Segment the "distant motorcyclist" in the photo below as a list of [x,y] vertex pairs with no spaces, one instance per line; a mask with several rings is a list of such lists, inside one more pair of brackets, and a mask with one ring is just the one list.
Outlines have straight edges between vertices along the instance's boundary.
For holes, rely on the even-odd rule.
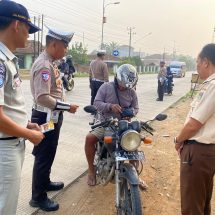
[[61,62],[59,66],[58,67],[62,73],[69,74],[69,66],[67,62],[66,63],[66,58],[65,57],[61,59]]
[[66,63],[68,64],[69,68],[69,74],[73,76],[71,77],[74,78],[74,74],[76,71],[76,70],[73,63],[72,56],[71,55],[67,55],[66,58]]
[[69,56],[63,58],[61,61],[60,66],[59,64],[58,68],[61,72],[62,73],[63,73],[62,77],[63,85],[66,90],[71,91],[73,89],[74,85],[74,81],[73,79],[74,75],[73,73],[75,72],[75,68],[72,62],[72,58],[70,54]]

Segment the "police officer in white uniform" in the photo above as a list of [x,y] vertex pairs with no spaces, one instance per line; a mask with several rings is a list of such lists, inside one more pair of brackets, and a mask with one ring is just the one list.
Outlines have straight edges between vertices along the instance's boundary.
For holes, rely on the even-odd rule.
[[0,215],[15,215],[17,206],[21,174],[21,170],[24,158],[25,146],[25,139],[29,140],[36,145],[41,142],[44,136],[37,124],[28,123],[26,108],[25,107],[25,102],[21,87],[21,82],[18,70],[17,57],[12,53],[17,48],[24,48],[30,33],[34,33],[40,29],[32,24],[28,13],[25,7],[12,1],[0,1]]
[[197,71],[200,78],[204,81],[197,96],[191,104],[191,107],[184,126],[177,137],[174,140],[176,149],[180,155],[180,179],[181,201],[181,215],[207,215],[211,214],[211,201],[213,190],[213,186],[215,170],[215,131],[214,127],[215,123],[215,44],[209,44],[204,46],[197,58]]
[[50,131],[45,134],[45,139],[41,142],[39,146],[35,147],[32,152],[35,157],[33,172],[32,189],[32,198],[29,204],[33,207],[38,207],[46,211],[53,211],[58,210],[59,206],[57,203],[47,197],[47,191],[54,191],[62,189],[65,185],[61,182],[51,182],[50,175],[52,165],[56,153],[61,125],[63,120],[63,111],[67,111],[71,113],[75,113],[78,107],[76,104],[70,104],[65,102],[60,72],[55,64],[55,61],[63,58],[66,53],[68,45],[72,38],[74,33],[69,33],[49,28],[48,34],[46,37],[46,48],[39,56],[34,63],[31,70],[30,84],[34,102],[32,113],[32,122],[38,123],[40,125],[46,123],[54,123],[54,130]]

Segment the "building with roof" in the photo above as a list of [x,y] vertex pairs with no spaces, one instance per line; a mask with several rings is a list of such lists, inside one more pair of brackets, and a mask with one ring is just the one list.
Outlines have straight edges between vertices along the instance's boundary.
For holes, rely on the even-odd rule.
[[[38,56],[39,54],[44,48],[41,44],[40,42],[32,40],[28,40],[25,48],[20,48],[16,49],[15,53],[14,53],[17,57],[19,61],[19,65],[20,69],[25,69],[29,70],[31,67],[34,61]],[[39,53],[38,51],[39,49]]]

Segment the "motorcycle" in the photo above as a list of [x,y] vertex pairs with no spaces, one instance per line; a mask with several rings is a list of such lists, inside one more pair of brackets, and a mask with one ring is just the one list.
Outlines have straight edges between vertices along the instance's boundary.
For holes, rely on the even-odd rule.
[[64,89],[68,90],[66,91],[71,91],[74,87],[74,80],[72,75],[70,74],[63,73],[62,76],[63,85]]
[[[97,120],[104,116],[93,106],[87,106],[83,108],[86,112],[94,115],[94,120],[90,124],[92,129],[99,127],[103,127],[105,130],[105,134],[103,140],[98,142],[96,148],[96,153],[94,161],[94,164],[96,168],[96,174],[97,178],[103,186],[107,185],[110,182],[115,183],[116,187],[115,198],[117,213],[117,215],[143,215],[139,187],[139,179],[138,175],[142,172],[143,167],[142,162],[145,158],[144,152],[137,149],[141,144],[142,141],[147,144],[152,142],[147,138],[139,133],[144,130],[152,135],[154,130],[148,123],[154,120],[162,121],[168,117],[164,114],[157,115],[153,120],[149,120],[145,122],[134,120],[136,121],[121,120],[110,118],[106,119],[102,122],[97,123]],[[137,170],[133,164],[138,164],[139,161],[141,165],[141,170],[137,172]],[[127,112],[125,117],[132,117]],[[130,160],[130,163],[126,162]]]
[[64,89],[68,90],[66,91],[71,91],[74,87],[74,78],[75,68],[72,62],[72,61],[67,62],[63,61],[58,67],[60,69],[61,75],[62,80]]

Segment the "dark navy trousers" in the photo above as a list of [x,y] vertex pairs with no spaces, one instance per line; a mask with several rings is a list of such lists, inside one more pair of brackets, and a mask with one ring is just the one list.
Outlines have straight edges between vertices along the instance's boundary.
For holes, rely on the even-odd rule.
[[161,83],[158,79],[158,87],[157,91],[158,93],[158,97],[160,101],[163,101],[164,93],[164,83]]
[[[58,123],[54,123],[55,129],[52,131],[50,131],[45,134],[45,138],[43,140],[39,145],[34,147],[32,153],[35,157],[33,169],[32,184],[32,199],[36,201],[41,201],[48,197],[47,196],[46,189],[50,182],[50,175],[51,169],[55,156],[58,144],[58,142],[60,131],[61,125],[62,127],[63,116],[62,111],[59,116],[59,118]],[[33,109],[32,111],[32,115],[31,120],[33,123],[37,123],[40,125],[46,123],[46,120],[47,114]]]
[[93,105],[97,92],[101,86],[104,82],[100,81],[92,81],[90,82],[91,92],[91,105]]

